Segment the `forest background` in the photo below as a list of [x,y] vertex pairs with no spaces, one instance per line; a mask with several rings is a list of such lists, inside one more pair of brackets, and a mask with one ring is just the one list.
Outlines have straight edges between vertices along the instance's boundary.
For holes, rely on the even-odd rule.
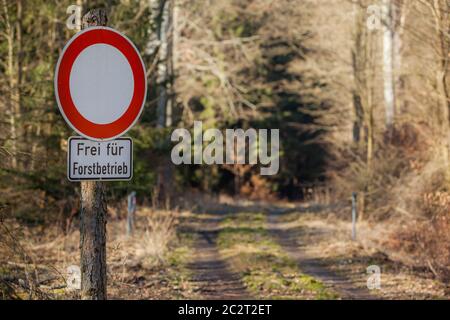
[[[149,91],[144,111],[138,124],[129,133],[136,145],[133,181],[108,184],[108,202],[122,205],[130,191],[136,191],[140,204],[170,207],[182,205],[181,199],[190,193],[224,194],[255,200],[315,200],[348,208],[352,192],[357,193],[361,219],[375,223],[388,221],[394,230],[389,241],[399,251],[409,255],[444,279],[448,278],[450,262],[450,111],[448,74],[450,55],[450,3],[445,0],[318,0],[195,0],[135,0],[88,1],[0,0],[0,205],[2,214],[30,225],[64,224],[77,212],[79,204],[79,184],[69,182],[66,177],[67,138],[73,134],[60,115],[54,98],[53,83],[55,64],[64,45],[76,31],[66,28],[67,8],[74,4],[82,6],[83,12],[96,7],[107,7],[110,26],[126,34],[140,50],[148,70]],[[170,163],[170,134],[176,127],[191,128],[195,119],[203,121],[204,128],[280,129],[280,173],[271,177],[260,176],[258,165],[205,165],[175,166]]]

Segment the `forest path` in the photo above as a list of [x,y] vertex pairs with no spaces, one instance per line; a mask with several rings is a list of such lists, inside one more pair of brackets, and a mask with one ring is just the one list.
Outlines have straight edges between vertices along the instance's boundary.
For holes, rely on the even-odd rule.
[[196,235],[195,246],[194,248],[195,252],[192,261],[188,266],[188,268],[192,274],[191,279],[198,295],[203,299],[213,299],[242,300],[251,298],[240,278],[239,274],[231,271],[227,262],[221,257],[216,244],[217,238],[219,231],[218,225],[222,219],[220,216],[208,217],[200,217],[188,219],[189,231]]
[[[336,293],[340,299],[349,299],[368,300],[377,299],[363,285],[355,283],[343,274],[335,272],[331,267],[333,262],[328,261],[320,252],[310,252],[308,235],[318,232],[313,228],[291,223],[292,217],[288,217],[290,212],[294,211],[297,217],[302,215],[303,209],[288,209],[282,205],[278,206],[265,203],[258,203],[249,205],[233,205],[219,206],[214,210],[204,210],[209,213],[195,213],[190,215],[182,224],[184,232],[195,235],[194,254],[188,266],[191,275],[190,280],[195,291],[200,299],[250,299],[258,293],[251,294],[246,287],[241,277],[242,272],[237,272],[230,261],[221,255],[223,248],[218,246],[218,236],[228,228],[222,224],[224,219],[239,220],[239,215],[263,213],[264,222],[261,227],[276,244],[296,263],[298,270],[298,276],[305,274],[321,282],[327,291]],[[255,271],[259,270],[257,265],[252,265],[256,261],[249,259],[246,268]],[[243,232],[250,230],[244,226],[237,225],[227,229]],[[259,227],[255,225],[250,234],[257,231]],[[269,293],[268,297],[278,295],[274,292]],[[272,281],[268,275],[267,281]],[[300,295],[296,297],[302,299]]]
[[297,227],[293,228],[282,221],[283,213],[287,211],[279,208],[271,208],[266,211],[268,214],[268,227],[272,236],[281,246],[296,262],[299,268],[302,272],[319,280],[328,288],[338,293],[339,297],[342,299],[373,300],[377,299],[375,296],[371,295],[368,289],[357,287],[351,280],[344,276],[336,273],[329,269],[326,262],[320,257],[307,253],[305,249],[308,245],[302,236],[306,231]]

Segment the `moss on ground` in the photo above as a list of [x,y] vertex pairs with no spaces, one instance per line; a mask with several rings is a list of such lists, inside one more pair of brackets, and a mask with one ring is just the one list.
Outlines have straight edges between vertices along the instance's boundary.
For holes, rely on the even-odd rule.
[[230,215],[221,222],[221,229],[219,233],[217,243],[221,253],[230,261],[233,268],[241,275],[244,282],[251,294],[258,298],[268,299],[334,299],[338,296],[329,290],[319,281],[300,272],[295,261],[271,238],[267,226],[267,216],[262,213],[239,213]]
[[167,260],[170,267],[168,274],[168,280],[170,284],[175,291],[174,299],[182,299],[191,298],[194,293],[191,281],[192,273],[188,266],[188,264],[192,262],[193,252],[193,245],[195,238],[193,234],[183,233],[179,233],[179,238],[177,242],[177,245],[168,252]]

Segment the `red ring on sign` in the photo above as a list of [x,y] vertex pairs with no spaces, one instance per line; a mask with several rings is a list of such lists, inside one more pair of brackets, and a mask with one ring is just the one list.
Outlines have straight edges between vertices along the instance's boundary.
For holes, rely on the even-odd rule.
[[[59,66],[57,70],[57,92],[61,110],[72,127],[81,134],[94,139],[110,139],[119,136],[128,130],[138,118],[143,106],[146,93],[146,77],[144,67],[141,59],[135,48],[127,38],[116,32],[108,28],[91,28],[80,34],[67,46],[60,59]],[[134,92],[130,104],[122,116],[113,122],[108,124],[100,124],[92,122],[87,119],[79,112],[74,104],[70,91],[70,75],[74,62],[81,52],[88,47],[95,44],[105,44],[113,46],[121,52],[129,62],[133,74],[134,84]]]

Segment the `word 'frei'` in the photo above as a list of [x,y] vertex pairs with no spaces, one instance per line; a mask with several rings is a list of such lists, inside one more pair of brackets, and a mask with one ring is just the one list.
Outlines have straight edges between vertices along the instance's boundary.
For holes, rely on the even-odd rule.
[[[249,129],[245,131],[242,129],[225,129],[225,140],[222,132],[218,129],[212,128],[203,132],[203,126],[201,121],[195,121],[193,135],[194,142],[192,146],[192,138],[191,134],[187,129],[179,128],[173,131],[171,137],[171,141],[175,142],[180,141],[172,150],[171,155],[172,162],[176,165],[185,164],[205,164],[209,165],[216,164],[248,164],[255,165],[259,163],[267,167],[261,167],[260,170],[261,175],[274,175],[278,173],[279,169],[279,129],[259,129],[258,131],[254,129]],[[270,156],[268,152],[269,147],[268,134],[270,130]],[[204,149],[203,142],[210,142]]]

